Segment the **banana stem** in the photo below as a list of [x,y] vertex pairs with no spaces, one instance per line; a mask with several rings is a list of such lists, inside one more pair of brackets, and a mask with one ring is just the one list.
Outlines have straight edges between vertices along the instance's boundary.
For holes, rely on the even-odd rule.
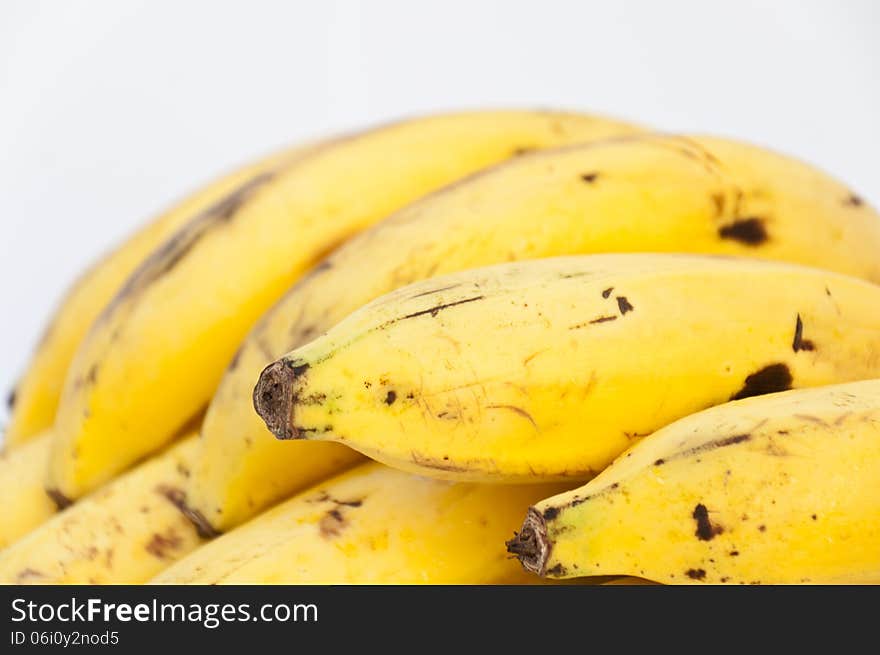
[[529,508],[527,516],[520,532],[514,533],[514,537],[506,542],[507,550],[518,558],[523,567],[529,571],[544,577],[546,570],[546,565],[550,555],[550,545],[547,539],[546,530],[546,524],[542,515],[533,508]]
[[253,405],[258,415],[262,418],[270,432],[282,440],[301,439],[306,438],[293,423],[293,408],[298,395],[297,380],[303,376],[308,368],[309,364],[295,365],[285,359],[271,363],[263,370],[253,392]]

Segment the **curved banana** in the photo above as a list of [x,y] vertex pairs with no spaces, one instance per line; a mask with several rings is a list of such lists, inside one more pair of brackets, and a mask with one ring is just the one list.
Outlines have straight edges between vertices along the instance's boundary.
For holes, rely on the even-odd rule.
[[444,479],[519,482],[592,477],[640,437],[695,411],[731,400],[783,390],[880,376],[880,286],[848,276],[796,265],[747,259],[686,255],[631,254],[556,258],[496,266],[432,279],[397,290],[361,308],[326,333],[266,368],[253,394],[256,409],[279,439],[336,440],[392,466]]
[[0,505],[3,509],[0,513],[0,550],[11,544],[53,515],[57,510],[57,506],[44,490],[45,472],[49,457],[52,435],[47,431],[14,450],[0,452]]
[[531,508],[521,532],[508,545],[527,569],[552,578],[617,574],[636,575],[667,583],[810,583],[815,584],[880,583],[880,478],[876,473],[880,460],[880,379],[814,389],[792,391],[725,404],[677,421],[641,441],[586,486],[545,500]]
[[136,584],[146,581],[174,561],[192,551],[204,542],[183,511],[185,483],[196,446],[197,436],[190,436],[62,512],[5,550],[0,553],[0,584]]
[[461,176],[508,157],[521,147],[541,147],[629,132],[635,129],[612,121],[559,113],[510,111],[438,116],[403,122],[327,144],[287,168],[257,177],[184,227],[157,249],[123,286],[92,327],[68,373],[54,429],[56,434],[50,459],[48,487],[58,496],[76,499],[156,449],[209,400],[238,345],[254,322],[299,276],[344,239],[406,203]]
[[278,443],[253,412],[251,396],[259,372],[275,358],[310,341],[363,304],[402,285],[438,274],[507,261],[569,254],[622,251],[690,251],[746,255],[806,263],[880,281],[880,217],[843,185],[804,163],[750,145],[716,138],[639,135],[522,156],[455,184],[413,204],[342,246],[293,288],[252,331],[229,368],[214,397],[203,426],[202,443],[187,497],[215,530],[228,530],[274,502],[351,463],[356,456],[346,448],[329,445]]
[[507,556],[501,544],[515,526],[523,508],[550,488],[560,489],[560,485],[520,485],[514,486],[453,484],[411,476],[375,463],[367,463],[298,495],[243,526],[211,542],[161,573],[153,582],[184,584],[510,584],[530,581],[516,562]]
[[95,319],[124,281],[151,252],[189,220],[241,186],[265,173],[290,162],[307,151],[309,147],[298,147],[271,155],[224,176],[192,194],[143,227],[126,241],[91,267],[71,288],[54,312],[25,372],[10,397],[10,418],[4,436],[6,447],[14,447],[36,436],[39,432],[53,426],[65,376],[76,351]]

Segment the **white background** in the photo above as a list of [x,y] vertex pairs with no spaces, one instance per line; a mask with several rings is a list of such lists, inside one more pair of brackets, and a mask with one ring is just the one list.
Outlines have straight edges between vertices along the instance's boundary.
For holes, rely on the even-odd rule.
[[0,1],[0,388],[8,389],[24,365],[45,319],[74,275],[133,228],[182,194],[242,161],[297,140],[424,111],[507,106],[571,108],[606,113],[676,131],[707,132],[740,137],[798,155],[844,179],[870,202],[880,206],[880,1],[704,1],[415,1],[210,2],[106,0]]

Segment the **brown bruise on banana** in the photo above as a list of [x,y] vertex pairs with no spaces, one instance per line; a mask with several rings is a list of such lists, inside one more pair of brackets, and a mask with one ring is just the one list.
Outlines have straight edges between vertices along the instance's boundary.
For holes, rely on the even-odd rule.
[[7,409],[11,411],[15,407],[17,395],[17,387],[12,387],[14,388],[10,389],[7,395],[6,400]]
[[170,528],[162,533],[154,533],[146,544],[145,549],[148,553],[161,560],[172,561],[176,558],[177,552],[184,543],[183,538],[173,529]]
[[79,376],[74,379],[72,383],[75,389],[79,389],[87,385],[94,386],[98,378],[98,368],[97,364],[93,364],[88,370],[84,376]]
[[46,493],[55,505],[59,511],[62,511],[73,504],[74,502],[57,489],[51,488],[53,489],[46,489]]
[[[220,533],[215,529],[201,512],[190,507],[187,502],[185,491],[179,488],[168,485],[160,485],[154,490],[171,503],[195,529],[199,537],[203,539],[211,539],[217,537]],[[188,471],[182,477],[189,477]]]
[[860,196],[851,191],[844,202],[845,205],[853,207],[860,207],[864,206],[865,202]]
[[347,500],[334,499],[326,490],[320,490],[314,498],[304,499],[308,503],[322,504],[329,503],[330,507],[325,511],[318,522],[318,528],[320,536],[325,539],[330,540],[339,536],[349,524],[347,512],[360,507],[364,504],[364,497]]
[[730,400],[738,400],[755,396],[785,391],[791,389],[793,380],[790,370],[785,363],[775,363],[766,366],[747,377],[742,388],[730,397]]
[[[203,515],[199,512],[190,508],[186,501],[186,494],[184,490],[178,487],[162,484],[156,487],[155,491],[175,507],[186,521],[194,527],[198,536],[202,539],[211,539],[219,536],[219,532],[214,529]],[[165,542],[166,548],[169,544]]]
[[[601,315],[588,321],[579,323],[569,326],[569,330],[581,329],[590,326],[614,321],[618,319],[618,315],[607,314]],[[615,299],[620,317],[624,316],[628,313],[634,311],[635,308],[626,296],[616,296]],[[601,292],[602,299],[609,299],[615,287],[608,287]],[[563,276],[563,280],[574,276],[568,274]]]
[[815,351],[815,345],[813,341],[803,338],[803,322],[799,313],[797,314],[796,321],[795,331],[792,344],[792,350],[796,353],[800,351]]
[[704,504],[698,503],[695,507],[692,516],[696,523],[696,527],[695,534],[697,538],[703,541],[710,541],[720,534],[724,533],[724,528],[712,522],[709,517],[709,511]]
[[749,217],[737,219],[732,223],[727,225],[721,226],[718,231],[719,237],[722,239],[734,240],[747,246],[753,247],[758,246],[766,242],[769,238],[763,219],[756,217]]
[[319,523],[319,532],[322,537],[326,539],[331,539],[339,536],[348,523],[339,509],[334,508],[328,511],[321,519]]

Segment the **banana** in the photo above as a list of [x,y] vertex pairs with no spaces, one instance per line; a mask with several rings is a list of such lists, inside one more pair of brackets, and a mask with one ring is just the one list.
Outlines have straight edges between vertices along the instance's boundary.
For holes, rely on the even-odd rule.
[[510,551],[518,555],[526,569],[553,578],[615,574],[636,575],[667,583],[811,583],[815,584],[880,583],[880,478],[875,474],[880,460],[880,379],[776,394],[729,403],[686,417],[645,438],[584,487],[546,499],[532,507],[520,533],[507,544]]
[[14,542],[38,525],[48,519],[57,511],[57,507],[44,489],[45,471],[48,461],[52,435],[47,431],[12,451],[3,451],[0,455],[0,504],[4,508],[0,514],[0,550]]
[[683,416],[725,401],[784,390],[880,376],[880,286],[841,274],[777,262],[692,255],[633,254],[569,257],[501,265],[432,279],[399,289],[366,305],[321,336],[265,368],[254,391],[255,408],[278,439],[336,440],[387,464],[424,475],[454,480],[524,482],[588,478],[599,472],[634,441]]
[[33,354],[27,369],[9,398],[10,418],[5,434],[5,447],[14,447],[29,440],[53,425],[66,373],[77,349],[93,322],[125,280],[152,251],[193,217],[207,210],[219,200],[262,175],[294,160],[308,151],[308,147],[297,147],[277,153],[245,166],[211,183],[185,199],[136,232],[133,236],[95,264],[76,282],[56,309],[43,336]]
[[607,251],[687,251],[747,255],[805,263],[880,281],[880,217],[843,185],[804,163],[750,145],[717,138],[640,135],[540,152],[516,158],[418,201],[342,246],[300,282],[256,326],[242,346],[216,392],[202,429],[202,444],[188,489],[188,500],[214,529],[226,531],[273,503],[352,463],[356,457],[350,450],[335,444],[277,443],[253,411],[251,396],[257,375],[270,361],[304,344],[365,303],[404,284],[435,275],[511,260]]
[[8,548],[0,554],[0,584],[137,584],[148,580],[176,559],[196,549],[203,541],[183,510],[184,486],[197,444],[197,437],[192,435],[65,510]]
[[210,543],[163,571],[153,582],[181,584],[508,584],[528,582],[528,577],[499,544],[514,526],[524,507],[550,488],[560,489],[560,485],[477,485],[448,483],[413,476],[369,462],[310,489]]
[[652,586],[658,583],[642,578],[627,576],[623,577],[618,577],[603,583],[603,586]]
[[211,397],[227,364],[252,324],[298,277],[340,241],[406,203],[450,181],[510,156],[520,148],[543,147],[631,132],[636,128],[607,120],[558,113],[508,111],[439,116],[399,123],[326,145],[287,168],[255,178],[171,237],[131,276],[96,321],[79,350],[68,373],[58,411],[47,484],[56,496],[75,500],[158,448]]

